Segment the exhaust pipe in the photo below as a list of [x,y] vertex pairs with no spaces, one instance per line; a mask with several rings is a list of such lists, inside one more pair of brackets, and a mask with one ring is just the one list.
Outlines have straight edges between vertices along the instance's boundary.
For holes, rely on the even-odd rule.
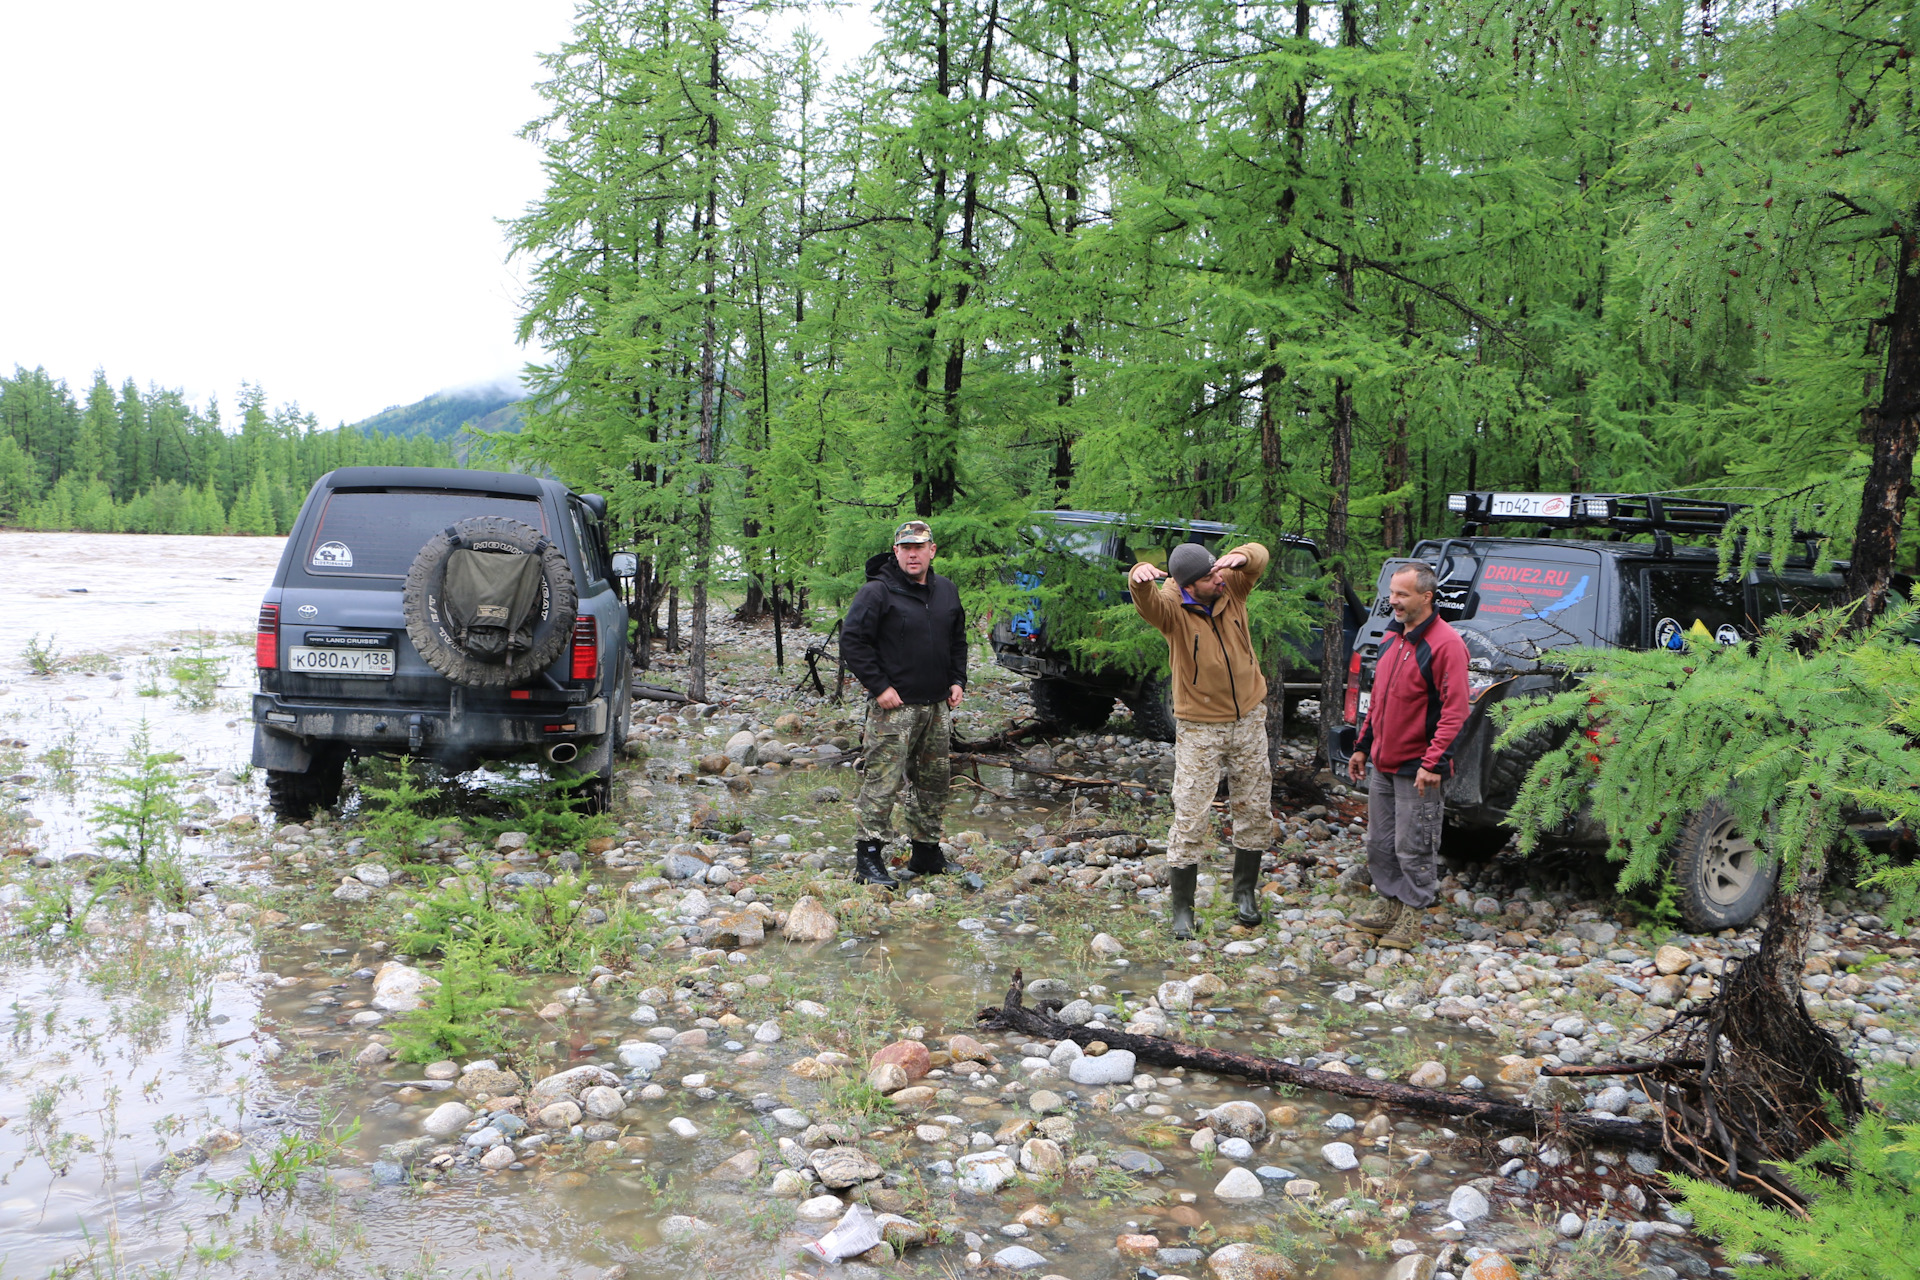
[[569,742],[560,742],[550,747],[547,753],[549,760],[555,763],[565,764],[573,761],[578,755],[578,748],[576,744]]

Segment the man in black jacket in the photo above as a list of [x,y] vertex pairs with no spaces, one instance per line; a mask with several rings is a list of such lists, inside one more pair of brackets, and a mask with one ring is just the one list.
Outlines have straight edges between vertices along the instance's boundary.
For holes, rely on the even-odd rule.
[[856,881],[893,887],[883,856],[884,846],[895,837],[891,811],[904,786],[911,786],[904,807],[912,852],[908,870],[922,876],[946,871],[940,843],[949,783],[950,713],[963,699],[967,662],[964,613],[955,584],[929,570],[937,549],[929,525],[912,519],[897,527],[893,552],[872,557],[867,564],[868,580],[854,597],[842,628],[841,652],[847,666],[870,693],[864,737],[865,772],[857,803]]

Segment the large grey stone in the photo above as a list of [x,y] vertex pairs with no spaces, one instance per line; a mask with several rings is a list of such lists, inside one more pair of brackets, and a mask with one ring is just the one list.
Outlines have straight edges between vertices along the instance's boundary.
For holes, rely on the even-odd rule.
[[473,1117],[474,1112],[464,1104],[457,1102],[448,1102],[435,1109],[422,1123],[422,1131],[432,1137],[445,1141],[457,1135]]
[[1488,1215],[1490,1206],[1484,1194],[1478,1189],[1470,1185],[1461,1185],[1454,1190],[1448,1201],[1447,1212],[1454,1219],[1462,1223],[1470,1223]]
[[1267,1131],[1267,1117],[1258,1105],[1246,1101],[1228,1101],[1205,1113],[1211,1127],[1221,1136],[1249,1139],[1259,1138]]
[[1234,1167],[1229,1170],[1214,1189],[1214,1194],[1222,1200],[1235,1201],[1258,1199],[1264,1195],[1264,1190],[1257,1176],[1244,1168]]
[[883,1167],[869,1155],[855,1147],[833,1147],[811,1152],[810,1161],[820,1182],[835,1190],[842,1190],[880,1177],[884,1171]]
[[1097,1057],[1083,1056],[1068,1064],[1068,1077],[1077,1084],[1098,1085],[1130,1082],[1135,1074],[1135,1055],[1129,1050],[1111,1050]]
[[1015,1245],[1001,1250],[992,1256],[995,1265],[1011,1270],[1025,1270],[1044,1265],[1048,1259],[1033,1250],[1024,1246]]
[[957,1164],[957,1177],[961,1189],[976,1194],[992,1194],[1014,1178],[1018,1171],[1012,1158],[999,1152],[988,1151],[961,1157]]
[[387,961],[376,971],[370,1003],[372,1008],[387,1012],[402,1012],[415,1010],[421,1007],[423,994],[438,989],[440,982],[418,970],[395,961]]

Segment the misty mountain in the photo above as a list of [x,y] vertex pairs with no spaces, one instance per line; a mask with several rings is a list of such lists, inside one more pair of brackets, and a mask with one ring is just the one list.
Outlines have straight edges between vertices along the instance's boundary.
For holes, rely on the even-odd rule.
[[364,432],[382,432],[403,437],[424,436],[443,441],[455,436],[465,424],[481,432],[517,432],[523,423],[518,406],[522,394],[515,387],[498,385],[436,392],[413,404],[391,407],[353,425]]

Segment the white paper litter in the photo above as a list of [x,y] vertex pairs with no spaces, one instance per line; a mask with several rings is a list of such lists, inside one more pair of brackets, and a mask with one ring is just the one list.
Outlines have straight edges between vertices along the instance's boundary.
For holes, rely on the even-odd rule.
[[867,1252],[882,1241],[879,1227],[871,1211],[866,1205],[853,1205],[831,1231],[819,1240],[802,1246],[830,1264]]

